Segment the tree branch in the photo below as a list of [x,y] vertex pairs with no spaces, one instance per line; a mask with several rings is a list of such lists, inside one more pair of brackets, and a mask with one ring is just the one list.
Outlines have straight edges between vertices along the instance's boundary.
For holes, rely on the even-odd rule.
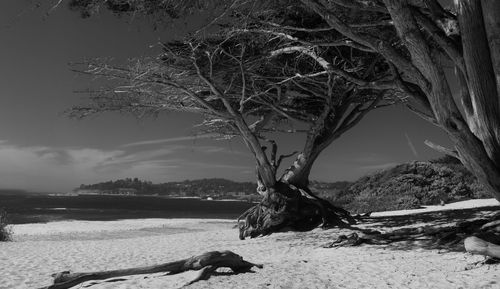
[[270,57],[274,57],[280,54],[292,53],[297,52],[304,54],[310,57],[315,60],[318,64],[324,68],[326,72],[332,73],[336,74],[357,85],[362,88],[369,89],[379,89],[383,90],[388,89],[392,89],[396,88],[394,81],[366,81],[358,78],[342,69],[337,68],[331,65],[332,64],[322,57],[316,54],[311,47],[299,46],[292,46],[275,50],[270,53]]
[[424,143],[431,148],[441,153],[452,156],[458,159],[460,159],[460,158],[457,151],[444,147],[440,145],[435,144],[432,142],[428,140],[425,140]]
[[463,56],[457,44],[450,38],[430,19],[426,16],[418,9],[413,8],[414,15],[417,21],[433,38],[436,42],[462,71],[465,72],[465,66]]
[[359,105],[354,108],[348,116],[346,116],[342,122],[335,131],[336,138],[338,137],[351,128],[357,124],[366,114],[377,106],[383,98],[384,93],[380,92],[376,97],[366,108],[362,109],[362,105]]
[[340,33],[354,41],[359,43],[381,54],[400,69],[407,72],[416,83],[423,87],[429,87],[429,83],[416,67],[415,68],[409,59],[408,59],[399,52],[388,42],[371,35],[357,32],[351,27],[342,21],[328,8],[318,2],[318,0],[301,0],[306,6],[310,8],[323,18],[330,26],[335,28]]
[[330,0],[333,2],[338,5],[348,8],[359,10],[371,11],[375,12],[388,13],[386,8],[384,6],[380,5],[374,1],[369,1],[347,0]]

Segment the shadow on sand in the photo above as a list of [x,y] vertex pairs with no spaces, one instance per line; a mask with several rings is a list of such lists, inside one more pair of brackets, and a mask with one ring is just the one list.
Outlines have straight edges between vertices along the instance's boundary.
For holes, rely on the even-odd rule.
[[464,251],[463,241],[466,237],[480,234],[483,239],[496,243],[500,240],[500,232],[480,230],[481,226],[491,221],[500,219],[500,206],[491,206],[487,207],[429,212],[400,216],[365,217],[360,220],[359,224],[354,227],[352,232],[345,235],[340,234],[329,244],[324,247],[356,246],[363,244],[375,245],[394,250],[437,249],[448,251]]

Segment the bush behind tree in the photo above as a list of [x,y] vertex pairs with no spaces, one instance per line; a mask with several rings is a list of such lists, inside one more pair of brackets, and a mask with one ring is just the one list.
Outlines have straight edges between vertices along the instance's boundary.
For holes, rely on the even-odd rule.
[[12,232],[10,227],[9,224],[7,212],[3,209],[0,209],[0,241],[11,241],[12,236]]
[[335,205],[344,207],[354,213],[362,213],[366,212],[411,209],[419,208],[424,205],[439,205],[442,201],[446,203],[474,199],[492,197],[480,183],[463,165],[451,158],[444,157],[428,162],[412,162],[403,164],[365,176],[350,184],[337,188],[317,189],[322,197],[326,198]]

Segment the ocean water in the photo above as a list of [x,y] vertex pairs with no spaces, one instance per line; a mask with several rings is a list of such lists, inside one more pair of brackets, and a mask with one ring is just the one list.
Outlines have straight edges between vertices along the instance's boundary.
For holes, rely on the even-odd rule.
[[109,220],[155,218],[204,218],[235,219],[254,204],[241,201],[211,201],[196,199],[186,199],[146,196],[99,196],[95,195],[77,196],[22,195],[14,195],[4,196],[0,195],[0,208],[7,210],[10,224],[35,223],[68,220]]

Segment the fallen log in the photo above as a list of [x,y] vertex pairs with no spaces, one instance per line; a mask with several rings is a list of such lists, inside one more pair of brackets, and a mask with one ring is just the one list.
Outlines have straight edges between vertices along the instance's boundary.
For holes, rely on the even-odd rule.
[[238,273],[249,272],[252,267],[263,268],[262,264],[255,264],[244,260],[241,256],[229,251],[211,251],[200,255],[181,260],[152,266],[131,268],[125,269],[106,271],[87,272],[81,273],[72,273],[68,271],[61,272],[53,275],[54,279],[54,284],[40,289],[66,289],[87,281],[96,280],[103,280],[116,277],[165,272],[171,275],[191,270],[201,270],[196,278],[185,285],[189,285],[197,281],[207,279],[217,268],[224,267],[230,268],[233,272]]

